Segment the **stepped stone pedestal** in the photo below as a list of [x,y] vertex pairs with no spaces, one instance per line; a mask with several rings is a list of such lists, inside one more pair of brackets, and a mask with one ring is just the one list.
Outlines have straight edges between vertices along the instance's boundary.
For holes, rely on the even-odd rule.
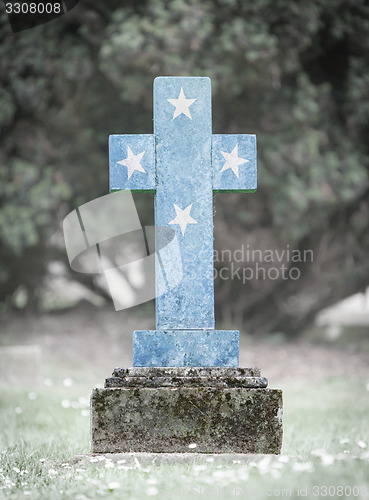
[[[218,367],[211,368],[203,367],[136,367],[132,368],[115,368],[112,377],[106,379],[104,388],[95,388],[91,397],[91,427],[92,449],[93,453],[151,452],[174,453],[241,453],[276,454],[280,453],[282,442],[282,390],[267,389],[267,379],[261,376],[258,368]],[[192,443],[197,446],[188,448]]]

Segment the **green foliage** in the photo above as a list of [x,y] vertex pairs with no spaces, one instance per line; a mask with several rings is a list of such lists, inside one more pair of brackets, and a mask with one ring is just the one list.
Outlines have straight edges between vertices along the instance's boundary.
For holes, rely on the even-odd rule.
[[[257,227],[266,228],[280,246],[287,243],[295,247],[307,242],[310,246],[326,232],[339,235],[333,221],[340,219],[347,244],[341,255],[360,254],[360,245],[367,249],[365,216],[368,212],[364,194],[369,185],[369,73],[368,54],[369,8],[364,0],[314,0],[307,2],[263,0],[244,2],[237,0],[164,0],[118,2],[111,0],[104,6],[88,1],[58,20],[14,35],[10,33],[4,13],[0,19],[0,69],[1,191],[2,207],[0,217],[3,266],[19,252],[19,273],[25,250],[40,244],[50,248],[49,235],[57,228],[63,215],[70,209],[107,192],[107,138],[110,133],[152,133],[152,79],[159,75],[207,75],[212,78],[214,133],[254,133],[258,134],[259,188],[258,194],[234,198],[231,217],[219,197],[217,204],[218,219],[230,233],[245,235]],[[0,272],[0,301],[13,289]],[[233,308],[239,293],[235,282],[226,305]],[[369,276],[369,270],[361,262],[360,269],[350,267],[348,273]],[[49,259],[47,250],[41,259]]]
[[[356,38],[353,26],[362,23],[364,30],[367,20],[359,18],[363,12],[368,13],[364,5],[353,8],[346,2],[311,2],[300,5],[294,3],[265,1],[254,3],[231,1],[207,2],[176,0],[168,1],[156,0],[137,10],[131,7],[118,9],[115,13],[100,51],[100,67],[117,88],[123,100],[132,100],[151,108],[151,79],[158,74],[208,75],[212,77],[214,101],[214,127],[217,132],[254,131],[258,133],[261,170],[260,187],[273,208],[271,214],[273,229],[294,244],[310,231],[318,216],[328,218],[336,207],[354,200],[363,185],[368,183],[368,152],[352,122],[351,131],[347,129],[348,117],[342,116],[346,108],[360,107],[359,116],[354,118],[355,126],[368,126],[367,98],[369,73],[364,63],[365,38],[362,42]],[[345,61],[343,81],[333,81],[334,73],[326,75],[323,58],[328,50],[352,36],[357,46],[361,44],[363,52],[361,61],[354,53]]]
[[19,255],[27,247],[34,246],[45,240],[54,226],[54,221],[59,205],[70,198],[71,192],[70,186],[65,182],[57,177],[51,166],[41,170],[33,164],[17,159],[10,162],[8,171],[0,169],[0,194],[3,204],[3,208],[0,213],[0,242]]

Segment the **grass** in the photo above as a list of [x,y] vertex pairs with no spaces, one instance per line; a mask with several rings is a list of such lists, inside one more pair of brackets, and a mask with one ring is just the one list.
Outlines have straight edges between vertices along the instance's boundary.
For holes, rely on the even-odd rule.
[[2,390],[0,394],[0,498],[63,499],[83,500],[92,498],[111,499],[137,499],[153,497],[162,499],[185,498],[215,499],[288,497],[293,498],[369,498],[369,396],[365,381],[342,378],[329,379],[314,385],[298,381],[284,386],[284,444],[280,459],[257,458],[249,464],[235,463],[222,465],[208,458],[194,465],[142,465],[138,460],[132,465],[105,460],[71,465],[70,460],[73,455],[89,453],[88,395],[91,387],[81,386],[43,388],[34,392],[15,390]]

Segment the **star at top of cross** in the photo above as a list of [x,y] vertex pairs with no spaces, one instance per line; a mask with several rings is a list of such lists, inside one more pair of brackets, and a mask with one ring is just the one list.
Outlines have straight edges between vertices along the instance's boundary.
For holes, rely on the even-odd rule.
[[167,101],[171,103],[176,108],[174,112],[173,119],[182,114],[186,115],[188,118],[192,119],[191,114],[189,108],[197,99],[188,99],[186,98],[184,93],[183,88],[181,88],[180,93],[178,99],[167,99]]
[[133,153],[129,146],[128,145],[127,150],[128,157],[126,159],[116,162],[119,164],[126,166],[128,170],[128,179],[129,179],[135,170],[146,173],[140,162],[145,153],[146,152],[142,152],[136,155]]
[[238,178],[239,176],[239,172],[238,167],[243,164],[244,164],[250,161],[245,159],[244,159],[238,156],[238,143],[234,148],[231,153],[228,153],[221,151],[221,153],[226,160],[221,170],[221,172],[222,172],[228,169],[231,169]]
[[176,204],[173,204],[176,212],[176,216],[173,220],[168,223],[171,224],[177,224],[180,226],[182,234],[183,236],[185,233],[185,231],[188,224],[195,224],[199,223],[196,221],[190,216],[190,212],[192,207],[192,203],[184,209],[179,208]]

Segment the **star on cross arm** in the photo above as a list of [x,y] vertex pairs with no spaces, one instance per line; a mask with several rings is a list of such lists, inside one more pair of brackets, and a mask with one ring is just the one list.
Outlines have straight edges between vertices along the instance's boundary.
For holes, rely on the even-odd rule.
[[192,209],[192,204],[191,204],[184,209],[179,208],[176,204],[173,204],[176,212],[176,216],[173,220],[168,223],[171,224],[177,224],[180,226],[183,237],[188,224],[197,224],[198,222],[193,219],[190,215],[191,207]]
[[136,155],[133,153],[129,146],[128,145],[127,151],[127,155],[128,155],[126,159],[119,161],[117,163],[127,167],[128,175],[128,179],[129,179],[135,170],[146,173],[140,162],[141,162],[143,155],[144,157],[145,152],[142,152]]
[[231,169],[238,178],[239,176],[239,172],[238,167],[250,161],[245,159],[244,159],[238,156],[238,143],[234,148],[231,153],[227,153],[222,151],[221,152],[226,161],[223,166],[221,170],[221,172],[222,172],[228,169]]
[[188,118],[192,119],[191,114],[189,108],[197,99],[188,99],[186,98],[184,93],[183,88],[181,88],[180,93],[178,99],[168,99],[166,100],[176,108],[173,115],[173,120],[178,116],[182,114],[186,115]]

